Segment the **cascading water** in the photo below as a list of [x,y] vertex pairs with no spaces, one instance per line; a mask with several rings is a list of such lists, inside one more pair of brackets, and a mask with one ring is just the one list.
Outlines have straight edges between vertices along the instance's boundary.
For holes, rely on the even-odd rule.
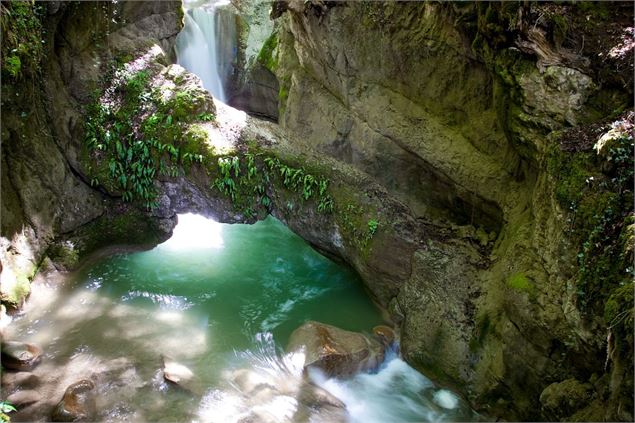
[[191,1],[184,1],[185,20],[183,29],[176,39],[176,46],[177,60],[180,65],[201,78],[204,87],[216,98],[223,102],[227,101],[224,87],[224,83],[231,73],[231,69],[233,50],[232,46],[235,45],[235,28],[231,21],[224,18],[228,15],[222,13],[223,7],[230,5],[228,0],[214,0],[209,2]]

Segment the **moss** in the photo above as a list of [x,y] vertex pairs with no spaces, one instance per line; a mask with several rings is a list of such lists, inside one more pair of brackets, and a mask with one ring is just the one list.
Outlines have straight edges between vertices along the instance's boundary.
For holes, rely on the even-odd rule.
[[534,289],[534,285],[530,281],[527,276],[523,273],[517,273],[512,275],[506,280],[507,286],[517,291],[528,293],[532,293]]
[[65,269],[70,270],[75,268],[79,262],[79,253],[74,247],[73,243],[69,242],[60,242],[52,244],[48,249],[47,255],[50,259],[58,265],[60,265]]
[[278,61],[276,53],[276,49],[278,44],[278,37],[276,32],[273,32],[265,42],[262,47],[257,57],[258,62],[261,64],[273,73],[274,73],[278,66]]
[[137,245],[141,246],[154,245],[162,241],[163,232],[158,226],[157,220],[152,218],[147,214],[128,206],[113,214],[105,215],[77,230],[70,241],[74,246],[78,261],[83,259],[90,254],[102,248],[119,245]]
[[40,72],[41,62],[44,55],[42,17],[45,16],[46,4],[24,1],[17,1],[13,2],[3,2],[1,18],[2,36],[2,75],[13,80],[19,80],[25,77],[34,77]]
[[12,308],[20,307],[30,292],[30,279],[34,275],[20,272],[15,275],[15,279],[4,286],[1,299],[2,303],[7,305]]
[[561,47],[567,36],[569,29],[569,23],[566,17],[561,15],[552,15],[551,19],[553,26],[553,41],[557,48]]
[[367,259],[370,255],[372,247],[372,241],[378,231],[384,230],[379,219],[380,212],[374,208],[369,206],[359,192],[355,191],[347,185],[340,185],[337,187],[333,188],[334,208],[334,216],[338,226],[341,230],[343,239],[347,240],[353,247],[357,249],[361,257]]
[[469,344],[470,351],[474,352],[483,346],[485,340],[490,332],[492,328],[492,322],[490,317],[488,313],[484,313],[479,315],[478,315],[476,319],[475,332],[471,338]]

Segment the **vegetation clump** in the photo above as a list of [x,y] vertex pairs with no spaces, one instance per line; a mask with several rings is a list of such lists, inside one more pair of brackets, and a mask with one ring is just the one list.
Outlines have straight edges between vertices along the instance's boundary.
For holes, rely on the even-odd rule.
[[177,176],[184,166],[203,161],[201,134],[195,128],[186,126],[193,120],[208,122],[216,119],[212,113],[204,112],[197,114],[192,113],[198,94],[186,88],[166,97],[160,88],[152,85],[150,80],[157,76],[149,69],[136,70],[134,66],[125,65],[115,71],[107,89],[98,93],[88,108],[88,116],[85,125],[85,142],[97,165],[97,170],[92,177],[91,185],[103,184],[108,188],[120,193],[125,202],[140,201],[148,208],[155,208],[157,193],[153,183],[158,175]]
[[26,76],[33,77],[40,73],[40,64],[44,54],[44,32],[41,19],[45,12],[46,4],[32,1],[15,1],[11,2],[1,2],[0,7],[2,34],[2,72],[4,76],[16,81],[22,79]]
[[554,151],[549,162],[549,172],[556,177],[556,197],[562,207],[568,211],[569,236],[578,244],[577,295],[579,309],[588,315],[604,315],[607,327],[614,332],[632,333],[633,317],[633,305],[632,296],[634,271],[633,264],[633,244],[635,229],[635,215],[633,209],[634,162],[633,157],[633,113],[631,112],[612,124],[609,131],[601,137],[595,147],[596,151],[563,152],[559,150]]
[[266,189],[270,183],[279,182],[281,186],[298,196],[301,201],[316,200],[316,210],[320,213],[332,213],[334,204],[332,198],[328,193],[329,179],[316,176],[308,172],[303,168],[296,168],[281,162],[278,158],[268,157],[261,158],[260,154],[247,153],[242,158],[238,156],[219,157],[218,162],[218,171],[219,175],[214,181],[213,186],[226,196],[230,197],[235,207],[249,217],[255,216],[257,207],[261,206],[268,210],[271,204],[271,199]]

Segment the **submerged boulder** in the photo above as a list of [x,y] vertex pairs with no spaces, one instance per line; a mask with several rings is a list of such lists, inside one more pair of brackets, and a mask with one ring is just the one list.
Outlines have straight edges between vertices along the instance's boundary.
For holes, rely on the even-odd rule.
[[52,414],[52,421],[59,422],[86,421],[95,421],[96,413],[96,405],[93,393],[96,384],[89,380],[81,380],[71,385],[67,388],[61,401],[56,406]]
[[7,387],[14,388],[27,389],[32,388],[38,385],[40,381],[38,376],[30,372],[5,372],[2,376],[2,385],[6,388]]
[[23,407],[37,402],[41,400],[42,398],[41,394],[36,391],[32,390],[22,390],[14,393],[10,395],[6,398],[7,402],[11,403],[14,407]]
[[39,346],[32,344],[13,341],[2,342],[2,355],[1,353],[3,367],[7,369],[24,371],[22,370],[29,370],[34,367],[40,362],[43,351]]
[[193,372],[187,367],[175,361],[170,357],[162,355],[162,366],[163,378],[167,381],[198,395],[202,394],[203,390],[199,380]]
[[384,348],[378,341],[369,338],[359,333],[347,331],[333,326],[313,321],[309,321],[294,331],[291,335],[287,351],[298,351],[303,350],[305,357],[304,368],[318,368],[330,376],[342,377],[351,376],[357,372],[370,370],[376,368],[384,359]]

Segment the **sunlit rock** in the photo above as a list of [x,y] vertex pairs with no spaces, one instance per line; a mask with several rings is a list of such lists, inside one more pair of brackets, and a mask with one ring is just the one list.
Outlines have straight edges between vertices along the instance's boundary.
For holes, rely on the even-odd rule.
[[61,401],[56,406],[52,414],[52,421],[58,422],[77,421],[95,421],[96,413],[96,404],[94,394],[95,384],[89,380],[81,380],[71,385],[67,388]]
[[287,349],[289,351],[304,351],[305,357],[304,368],[315,367],[320,369],[330,376],[351,376],[357,372],[370,370],[375,368],[383,361],[384,355],[383,348],[380,343],[359,333],[347,331],[330,325],[309,321],[292,333]]
[[395,334],[392,328],[385,325],[377,325],[372,330],[373,334],[377,337],[384,346],[387,347],[391,346],[395,341]]
[[37,345],[13,341],[7,341],[2,343],[2,363],[3,367],[13,370],[28,370],[36,366],[41,361],[42,349]]

